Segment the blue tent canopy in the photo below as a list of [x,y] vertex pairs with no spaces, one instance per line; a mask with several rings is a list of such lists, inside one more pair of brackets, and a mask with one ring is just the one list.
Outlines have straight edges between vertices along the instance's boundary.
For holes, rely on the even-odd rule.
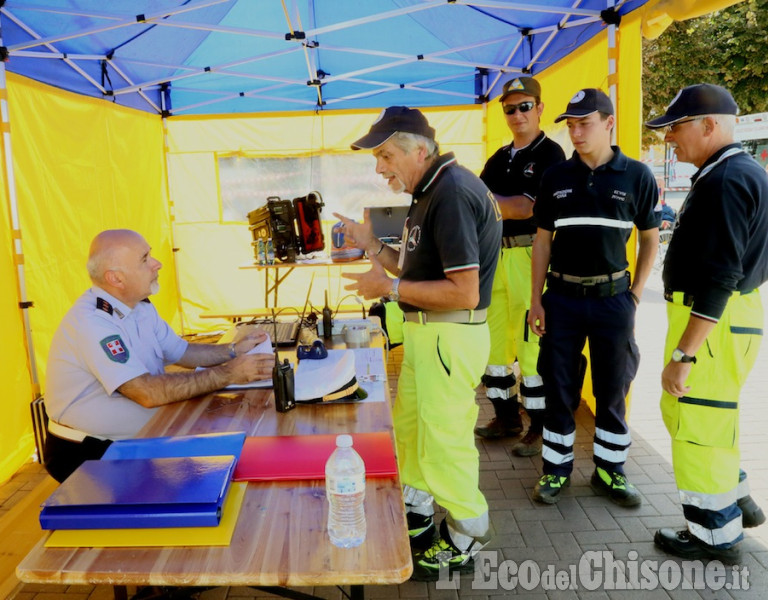
[[514,74],[536,74],[575,50],[609,24],[645,4],[647,0],[625,0],[606,10],[606,0],[549,0],[535,3],[501,0],[142,0],[123,1],[83,0],[8,0],[0,10],[3,43],[8,53],[7,70],[60,88],[154,113],[181,115],[329,109],[358,109],[391,105],[434,106],[478,103],[498,94],[502,82]]

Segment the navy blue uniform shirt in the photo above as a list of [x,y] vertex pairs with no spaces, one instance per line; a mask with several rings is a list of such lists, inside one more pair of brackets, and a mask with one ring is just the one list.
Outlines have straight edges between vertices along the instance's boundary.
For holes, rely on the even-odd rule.
[[[546,169],[565,160],[565,155],[561,147],[541,132],[529,145],[514,152],[511,144],[502,147],[489,158],[479,176],[492,192],[501,196],[525,195],[534,203],[543,174]],[[504,219],[503,224],[503,236],[535,234],[537,228],[535,218],[525,219]]]
[[760,286],[768,277],[768,176],[761,166],[736,143],[724,147],[707,160],[692,178],[692,187],[678,215],[678,220],[665,259],[663,274],[664,287],[671,291],[680,291],[693,295],[693,312],[702,316],[719,319],[732,292],[749,292]]
[[611,160],[593,170],[581,160],[577,152],[568,160],[547,170],[544,174],[534,211],[539,227],[554,233],[550,263],[552,271],[577,276],[590,276],[617,272],[627,268],[626,246],[634,224],[640,231],[659,227],[660,213],[655,210],[658,199],[658,190],[654,177],[647,166],[624,155],[617,146],[613,146],[614,155]]

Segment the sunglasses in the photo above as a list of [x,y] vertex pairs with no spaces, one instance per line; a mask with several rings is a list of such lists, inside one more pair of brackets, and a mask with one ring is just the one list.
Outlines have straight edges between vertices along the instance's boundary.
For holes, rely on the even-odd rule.
[[526,113],[533,109],[536,105],[536,103],[531,101],[527,101],[517,104],[506,104],[502,106],[503,112],[507,115],[513,115],[518,110],[522,113]]

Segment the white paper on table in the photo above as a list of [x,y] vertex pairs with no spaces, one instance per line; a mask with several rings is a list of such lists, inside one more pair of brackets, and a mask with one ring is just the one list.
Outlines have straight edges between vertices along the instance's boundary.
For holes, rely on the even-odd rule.
[[[243,384],[231,384],[221,389],[231,390],[242,389],[265,388],[271,388],[273,384],[271,376],[269,378],[255,381]],[[260,353],[269,354],[274,354],[271,339],[268,334],[266,338],[263,342],[258,344],[245,354],[256,354]],[[196,371],[206,370],[206,367],[197,367]]]

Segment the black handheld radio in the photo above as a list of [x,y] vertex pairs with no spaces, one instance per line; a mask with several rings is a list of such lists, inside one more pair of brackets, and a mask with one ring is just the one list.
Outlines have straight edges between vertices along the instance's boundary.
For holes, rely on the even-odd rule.
[[[275,362],[272,375],[275,405],[277,412],[286,412],[296,407],[294,388],[294,371],[287,357],[281,365],[278,357],[277,346],[275,346]],[[272,310],[272,315],[275,332],[275,342],[277,339],[277,331],[276,320],[274,310]]]
[[325,294],[325,305],[322,311],[323,335],[324,339],[330,339],[332,336],[332,313],[328,301],[328,292],[326,289]]

